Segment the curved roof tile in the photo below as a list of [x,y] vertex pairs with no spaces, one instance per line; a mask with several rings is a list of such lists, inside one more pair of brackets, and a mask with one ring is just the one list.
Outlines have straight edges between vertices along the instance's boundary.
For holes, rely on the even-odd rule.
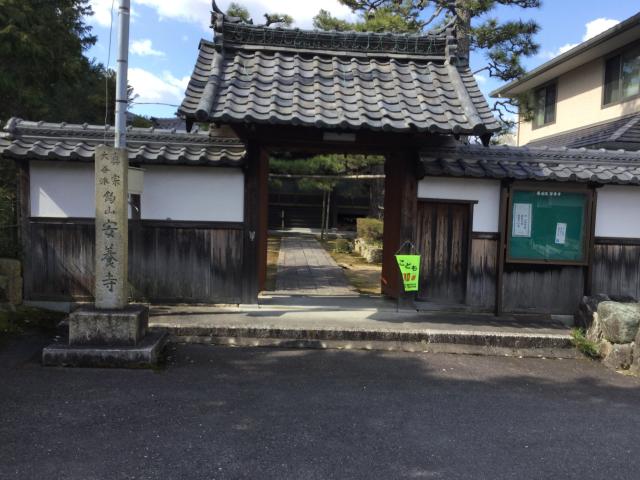
[[437,176],[480,177],[496,179],[508,178],[518,180],[558,181],[563,182],[587,182],[603,184],[621,184],[640,185],[640,152],[555,148],[544,148],[497,146],[485,147],[478,145],[461,145],[453,147],[436,147],[422,150],[420,154],[422,174],[426,176]]
[[201,40],[199,48],[199,55],[179,112],[185,118],[219,122],[297,125],[330,129],[358,130],[363,129],[402,132],[415,131],[436,133],[482,135],[498,131],[499,127],[478,87],[468,66],[457,64],[455,40],[449,31],[419,35],[309,31],[256,26],[239,23],[237,19],[228,18],[214,8],[215,42]]
[[[113,143],[114,131],[112,127],[58,123],[32,122],[14,118],[9,120],[0,135],[0,153],[7,158],[24,159],[86,161],[93,161],[96,146]],[[245,145],[238,139],[233,137],[215,137],[206,132],[192,133],[178,132],[174,129],[134,128],[129,127],[127,133],[127,144],[130,162],[137,164],[205,165],[210,166],[241,166],[246,153]]]

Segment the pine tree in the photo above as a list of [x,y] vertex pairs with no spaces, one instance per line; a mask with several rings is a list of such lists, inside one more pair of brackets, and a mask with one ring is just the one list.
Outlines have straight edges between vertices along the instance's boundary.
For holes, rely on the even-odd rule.
[[[105,118],[105,90],[109,89],[109,98],[113,99],[115,91],[115,79],[113,74],[102,65],[88,59],[83,53],[97,41],[84,19],[92,13],[88,0],[0,0],[0,122],[14,116],[33,120],[103,123]],[[113,116],[113,108],[110,108],[109,117]]]
[[[345,30],[406,33],[416,33],[444,26],[455,20],[459,54],[467,58],[475,52],[484,56],[486,65],[473,73],[487,72],[491,76],[507,82],[517,78],[524,73],[522,58],[537,54],[539,47],[534,38],[540,28],[536,22],[519,20],[500,21],[491,14],[500,6],[511,6],[525,9],[540,8],[541,0],[338,0],[360,16],[357,22],[348,22],[331,16],[327,11],[321,10],[314,19],[315,27],[324,30],[347,31]],[[496,101],[494,109],[507,129],[513,128],[513,123],[505,113],[514,113],[516,105],[509,100]]]

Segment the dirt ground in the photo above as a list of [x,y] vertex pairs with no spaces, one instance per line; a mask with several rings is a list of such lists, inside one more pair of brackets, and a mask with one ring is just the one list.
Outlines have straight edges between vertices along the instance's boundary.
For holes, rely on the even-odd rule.
[[335,239],[320,242],[329,253],[338,265],[342,267],[349,281],[360,293],[367,294],[381,294],[381,289],[380,280],[382,268],[382,264],[371,264],[366,262],[365,259],[354,253],[341,253],[335,251]]
[[267,273],[266,277],[265,290],[272,291],[276,289],[276,283],[277,265],[280,247],[280,237],[271,235],[268,237],[267,254]]

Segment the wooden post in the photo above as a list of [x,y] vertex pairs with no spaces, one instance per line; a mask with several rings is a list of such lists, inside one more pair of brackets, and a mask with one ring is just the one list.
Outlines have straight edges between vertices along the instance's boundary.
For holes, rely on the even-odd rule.
[[509,187],[506,182],[502,182],[500,194],[499,221],[499,235],[496,271],[496,295],[494,312],[497,317],[503,315],[503,280],[505,257],[505,253],[507,233],[506,228],[507,224]]
[[591,188],[592,192],[590,200],[591,204],[589,209],[590,213],[589,224],[589,240],[586,254],[588,263],[586,268],[584,284],[584,295],[588,296],[592,295],[593,281],[593,265],[595,250],[595,226],[596,220],[597,198],[598,193],[597,188],[594,186]]
[[247,148],[245,179],[244,214],[243,243],[243,256],[242,281],[243,285],[242,302],[250,304],[257,303],[257,297],[266,279],[266,266],[268,225],[267,221],[268,211],[268,153],[254,140],[249,140]]
[[[404,150],[386,156],[385,161],[384,221],[383,240],[382,293],[394,298],[400,298],[404,296],[399,270],[395,258],[395,253],[405,241],[416,242],[415,234],[416,228],[417,200],[417,152],[410,150]],[[427,252],[419,252],[423,255]]]
[[328,236],[328,231],[330,227],[331,202],[331,190],[328,190],[327,195],[327,204],[326,208],[325,225],[325,231]]
[[23,290],[22,295],[24,299],[29,299],[32,292],[32,269],[31,262],[32,254],[31,250],[30,223],[31,210],[30,209],[30,172],[29,161],[25,161],[17,164],[17,189],[18,207],[17,214],[18,234],[18,240],[20,248],[20,258],[22,262]]
[[320,236],[321,240],[325,240],[325,232],[326,204],[326,191],[323,190],[322,195],[322,203],[321,224],[321,232]]

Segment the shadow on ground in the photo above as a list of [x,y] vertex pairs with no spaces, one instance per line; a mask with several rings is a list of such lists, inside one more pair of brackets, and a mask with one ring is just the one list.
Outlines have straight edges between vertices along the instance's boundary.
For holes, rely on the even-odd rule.
[[1,478],[135,479],[176,478],[363,478],[523,479],[532,478],[632,478],[639,469],[640,413],[640,380],[613,373],[592,362],[401,353],[227,348],[191,345],[169,347],[167,366],[159,371],[42,368],[36,361],[39,349],[49,339],[30,336],[7,343],[0,349],[0,374],[4,380],[0,397]]

